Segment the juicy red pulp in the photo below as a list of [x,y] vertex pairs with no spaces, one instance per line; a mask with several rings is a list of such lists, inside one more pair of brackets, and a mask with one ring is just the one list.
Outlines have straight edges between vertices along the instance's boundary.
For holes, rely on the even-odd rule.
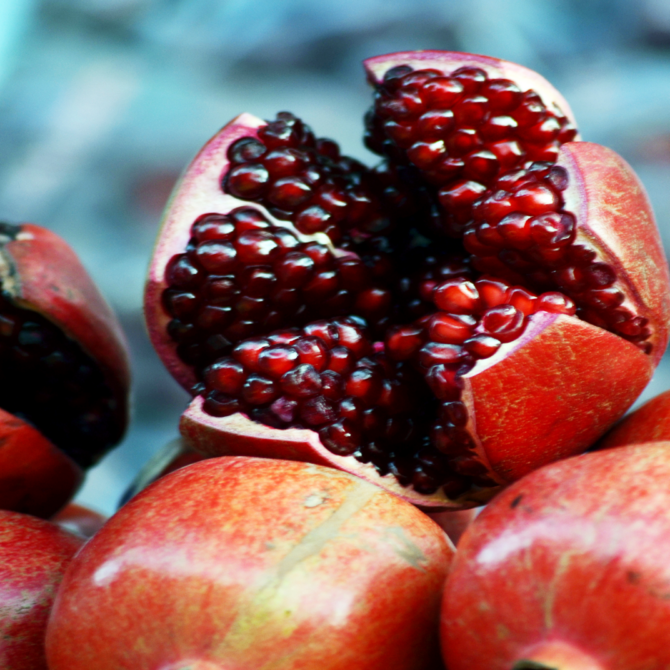
[[[182,361],[194,367],[197,383],[193,391],[205,395],[204,411],[219,417],[242,411],[256,421],[280,428],[306,428],[316,431],[326,449],[373,464],[381,474],[393,473],[400,483],[427,495],[441,489],[454,498],[471,488],[494,486],[470,431],[470,417],[461,396],[464,374],[522,335],[532,315],[544,312],[574,315],[612,331],[650,353],[648,321],[629,309],[613,268],[598,259],[597,251],[578,239],[574,215],[564,210],[565,170],[554,164],[561,143],[572,140],[576,131],[558,109],[547,109],[535,91],[520,91],[512,81],[490,79],[482,69],[464,67],[448,75],[435,70],[417,71],[402,65],[389,71],[377,91],[375,107],[368,115],[368,146],[389,158],[386,166],[373,171],[341,155],[333,141],[316,139],[301,121],[287,113],[229,146],[230,167],[221,175],[222,191],[264,207],[277,219],[272,221],[252,207],[203,214],[192,223],[190,243],[167,264],[163,306],[171,318],[168,329]],[[338,341],[342,330],[356,334],[355,343]],[[323,232],[329,239],[303,236]]]
[[95,463],[103,453],[119,441],[121,429],[116,401],[99,367],[81,348],[77,343],[67,337],[61,330],[38,313],[17,307],[6,296],[0,296],[0,367],[4,381],[0,388],[0,407],[32,423],[48,438],[85,469]]

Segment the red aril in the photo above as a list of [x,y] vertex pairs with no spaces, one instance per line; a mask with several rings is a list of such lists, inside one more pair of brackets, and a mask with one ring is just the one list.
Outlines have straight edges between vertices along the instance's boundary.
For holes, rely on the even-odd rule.
[[[367,145],[384,156],[385,164],[374,171],[340,155],[333,142],[317,139],[299,119],[285,112],[269,123],[242,114],[208,142],[188,169],[167,210],[149,276],[145,306],[152,341],[173,376],[196,396],[182,419],[182,432],[190,445],[208,455],[241,454],[300,459],[341,468],[379,484],[426,508],[473,507],[490,498],[499,488],[546,463],[584,451],[622,415],[645,386],[666,346],[670,307],[670,281],[657,230],[643,188],[628,165],[608,148],[575,140],[574,120],[563,98],[540,76],[519,66],[484,57],[447,52],[417,52],[383,56],[366,61],[369,80],[375,88],[375,104],[367,119]],[[349,322],[365,354],[333,340],[329,331]],[[400,396],[412,401],[396,411],[389,409]],[[297,351],[295,343],[315,348],[311,354]],[[373,406],[382,398],[382,413]]]
[[490,503],[463,534],[445,589],[442,612],[442,646],[445,663],[451,670],[486,668],[493,670],[625,670],[636,667],[660,670],[670,663],[665,633],[670,622],[670,606],[667,596],[670,577],[666,558],[670,533],[668,514],[670,499],[665,483],[670,475],[670,463],[667,457],[670,442],[658,442],[584,454],[537,470],[510,486]]
[[238,457],[210,459],[181,468],[155,482],[118,511],[78,554],[65,577],[49,622],[47,649],[50,670],[115,670],[119,667],[228,670],[265,667],[343,669],[354,666],[363,670],[432,670],[439,665],[438,630],[441,592],[454,550],[443,531],[417,508],[352,475],[304,463]]

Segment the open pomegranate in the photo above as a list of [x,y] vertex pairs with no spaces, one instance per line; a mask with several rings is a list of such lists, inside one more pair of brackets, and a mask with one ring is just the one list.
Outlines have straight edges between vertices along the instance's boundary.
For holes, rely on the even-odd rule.
[[205,460],[182,468],[156,481],[116,513],[77,555],[67,571],[51,615],[47,633],[47,654],[50,670],[116,670],[123,667],[168,670],[243,670],[261,668],[344,670],[436,670],[440,657],[438,638],[441,592],[455,550],[440,528],[414,506],[350,474],[310,464],[270,459],[228,457]]
[[172,375],[196,396],[182,419],[181,430],[189,444],[206,455],[232,453],[306,460],[349,470],[427,508],[474,506],[490,498],[494,491],[545,463],[583,451],[623,414],[646,385],[666,346],[670,303],[668,271],[648,200],[630,167],[610,149],[577,140],[572,114],[562,97],[542,77],[522,67],[486,57],[447,52],[409,52],[370,59],[365,63],[376,101],[366,118],[366,143],[385,159],[374,171],[340,154],[334,141],[316,138],[305,123],[285,111],[268,123],[244,113],[225,127],[201,150],[177,186],[167,210],[148,278],[145,309],[152,341]]
[[129,365],[124,336],[116,319],[72,249],[56,234],[33,224],[14,226],[2,223],[0,227],[0,362],[3,382],[0,386],[0,434],[3,438],[0,454],[0,507],[48,517],[66,503],[81,482],[83,470],[93,464],[123,436],[128,418]]
[[47,670],[44,640],[51,606],[67,565],[84,541],[50,522],[19,513],[0,510],[0,666],[5,670]]
[[670,620],[670,572],[667,557],[670,547],[670,494],[666,483],[670,477],[669,442],[657,442],[585,454],[543,467],[513,484],[490,503],[464,533],[445,588],[442,613],[442,637],[444,661],[450,670],[485,668],[491,670],[661,670],[670,666],[670,651],[666,638]]

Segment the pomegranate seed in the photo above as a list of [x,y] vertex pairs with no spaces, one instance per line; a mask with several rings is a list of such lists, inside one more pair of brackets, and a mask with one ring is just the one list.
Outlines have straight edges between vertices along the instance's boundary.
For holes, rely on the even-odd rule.
[[477,334],[463,343],[463,348],[475,357],[479,359],[487,358],[495,354],[500,347],[501,341],[489,335],[481,334]]
[[311,397],[317,394],[321,391],[323,385],[321,377],[312,365],[306,364],[300,364],[293,369],[285,373],[280,381],[280,386],[282,391],[292,396],[300,398],[306,398]]
[[450,280],[438,285],[433,292],[432,298],[436,305],[441,310],[454,314],[471,314],[477,311],[480,305],[480,298],[476,285],[470,281],[463,278]]
[[523,312],[508,304],[492,308],[488,310],[483,315],[481,323],[487,334],[489,334],[502,342],[509,342],[517,338],[523,330],[525,323],[525,316]]
[[472,335],[476,322],[474,318],[470,315],[450,314],[439,312],[431,317],[428,330],[431,340],[441,343],[450,344],[461,344]]
[[245,199],[257,199],[263,196],[267,190],[270,177],[266,168],[259,164],[252,163],[248,165],[239,165],[235,167],[227,174],[226,183],[227,190],[234,196]]

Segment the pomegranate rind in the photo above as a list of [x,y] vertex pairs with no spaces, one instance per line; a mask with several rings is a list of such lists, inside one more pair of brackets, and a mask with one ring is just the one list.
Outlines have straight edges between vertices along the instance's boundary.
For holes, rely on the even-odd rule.
[[642,184],[630,166],[614,151],[597,144],[586,142],[573,142],[562,145],[556,164],[565,168],[568,174],[568,188],[564,191],[565,209],[575,215],[577,223],[577,241],[590,242],[600,253],[601,259],[614,269],[618,281],[626,287],[626,293],[636,314],[648,318],[652,329],[651,342],[653,360],[657,365],[667,346],[670,317],[670,274],[650,202]]
[[84,475],[82,469],[31,425],[10,413],[0,410],[0,509],[22,513],[43,518],[48,518],[63,508],[74,495],[83,481]]
[[471,431],[476,437],[481,458],[502,483],[509,483],[548,463],[583,452],[626,412],[650,380],[654,369],[651,359],[632,343],[590,324],[566,315],[540,313],[529,318],[529,324],[523,336],[488,361],[484,361],[464,376],[465,387],[463,393],[471,419]]
[[[508,488],[484,509],[463,535],[444,592],[441,627],[445,664],[452,670],[479,668],[508,670],[522,659],[541,661],[548,667],[593,668],[662,668],[670,666],[670,649],[665,641],[670,620],[668,545],[670,534],[670,494],[665,484],[670,478],[669,442],[658,442],[580,455],[539,469]],[[537,646],[546,641],[564,643],[593,660],[591,664],[562,665]],[[480,635],[485,630],[505,630],[505,635]]]
[[533,90],[538,93],[547,107],[552,107],[565,116],[574,124],[575,118],[565,98],[541,75],[520,65],[503,60],[481,55],[451,51],[421,50],[395,53],[373,57],[364,61],[364,67],[370,84],[377,85],[383,81],[384,74],[391,68],[401,65],[408,65],[415,69],[437,69],[448,75],[457,69],[468,66],[480,68],[486,72],[490,78],[502,78],[514,81],[521,90]]
[[223,418],[213,417],[202,409],[204,399],[199,396],[194,398],[180,419],[180,432],[187,446],[208,457],[230,455],[248,456],[306,462],[331,467],[357,476],[390,492],[405,500],[426,510],[460,509],[479,506],[491,498],[497,488],[474,489],[455,499],[449,499],[442,490],[432,494],[422,494],[409,487],[403,487],[392,473],[382,476],[373,465],[361,462],[350,456],[338,456],[324,447],[317,433],[311,430],[294,428],[278,429],[255,422],[241,412]]
[[666,391],[653,398],[626,417],[609,431],[596,446],[597,449],[605,449],[648,442],[665,441],[670,441],[670,391]]
[[[221,177],[226,174],[230,163],[227,155],[228,149],[236,140],[245,137],[257,137],[257,132],[266,122],[245,112],[232,120],[207,142],[186,169],[175,186],[167,204],[154,250],[145,288],[144,305],[145,318],[151,342],[169,372],[181,386],[190,392],[197,380],[193,368],[183,363],[179,358],[176,351],[177,345],[168,334],[167,326],[172,317],[163,309],[162,295],[167,286],[165,271],[167,264],[175,254],[183,253],[189,241],[192,223],[201,215],[207,213],[226,213],[238,207],[249,206],[248,202],[236,198],[223,192],[221,188]],[[254,205],[264,213],[264,207]]]
[[98,365],[117,402],[117,418],[120,438],[125,431],[129,416],[130,366],[127,341],[118,320],[74,251],[61,237],[49,230],[37,225],[27,223],[21,225],[15,237],[4,242],[0,251],[0,275],[3,290],[17,306],[38,312],[54,324],[81,347]]

